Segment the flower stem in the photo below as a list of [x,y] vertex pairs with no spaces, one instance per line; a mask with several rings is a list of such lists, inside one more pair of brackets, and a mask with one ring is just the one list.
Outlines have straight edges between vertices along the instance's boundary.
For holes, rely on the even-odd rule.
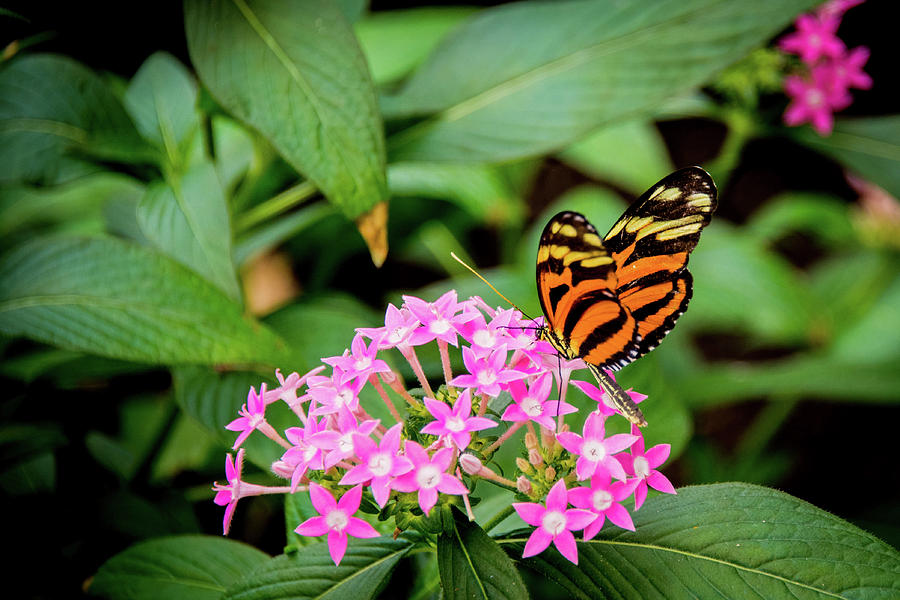
[[489,532],[503,521],[514,512],[514,508],[510,505],[505,507],[499,512],[486,522],[482,529],[486,532]]
[[388,380],[383,374],[379,374],[383,382],[387,384],[391,389],[400,395],[412,406],[418,406],[419,402],[413,397],[409,393],[405,388],[400,377],[392,371],[392,379]]
[[434,393],[429,384],[413,347],[408,345],[402,345],[397,347],[409,363],[413,370],[419,382],[427,397],[434,398]]
[[399,413],[378,378],[378,376],[373,374],[369,379],[369,381],[375,388],[381,397],[393,418],[399,423],[402,423],[403,421]]
[[450,382],[453,379],[448,350],[448,343],[443,340],[439,339],[437,340],[440,353],[444,377],[445,377],[445,382],[449,388]]
[[489,455],[491,453],[511,436],[526,423],[530,423],[530,421],[519,421],[510,426],[497,440],[485,449],[483,451],[484,455]]
[[293,446],[287,441],[267,422],[263,421],[263,423],[259,425],[258,430],[268,437],[270,439],[287,449],[289,449]]

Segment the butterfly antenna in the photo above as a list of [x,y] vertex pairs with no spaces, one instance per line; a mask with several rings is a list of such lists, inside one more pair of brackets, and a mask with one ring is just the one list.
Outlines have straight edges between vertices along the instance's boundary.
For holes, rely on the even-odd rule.
[[492,290],[514,308],[524,315],[529,319],[533,320],[514,303],[501,293],[488,281],[474,269],[452,252],[449,255],[483,282]]

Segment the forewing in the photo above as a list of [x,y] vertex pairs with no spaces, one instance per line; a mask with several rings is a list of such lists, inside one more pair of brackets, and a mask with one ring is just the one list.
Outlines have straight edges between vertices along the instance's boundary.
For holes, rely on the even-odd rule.
[[569,357],[580,357],[593,364],[617,369],[637,356],[637,323],[628,310],[616,298],[617,283],[615,262],[592,225],[580,214],[567,211],[554,216],[544,229],[539,246],[537,265],[537,284],[540,300],[555,347]]
[[689,167],[672,173],[652,187],[626,210],[602,241],[615,262],[617,278],[616,293],[619,300],[636,319],[640,338],[639,347],[641,355],[654,348],[674,325],[679,316],[685,312],[692,290],[692,279],[686,268],[690,253],[698,243],[702,229],[708,224],[716,206],[716,188],[710,175],[698,167]]

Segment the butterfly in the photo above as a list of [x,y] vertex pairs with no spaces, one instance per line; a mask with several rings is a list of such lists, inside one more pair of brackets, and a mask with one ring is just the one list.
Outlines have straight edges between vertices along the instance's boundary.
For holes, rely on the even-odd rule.
[[539,336],[550,343],[566,359],[582,358],[615,406],[634,424],[644,426],[647,420],[628,395],[606,371],[616,371],[655,348],[685,311],[692,294],[692,277],[687,268],[688,259],[717,205],[715,184],[709,174],[699,167],[689,167],[674,172],[655,184],[627,209],[602,239],[583,215],[569,211],[560,212],[550,220],[543,231],[538,250],[536,271],[538,294],[546,320]]

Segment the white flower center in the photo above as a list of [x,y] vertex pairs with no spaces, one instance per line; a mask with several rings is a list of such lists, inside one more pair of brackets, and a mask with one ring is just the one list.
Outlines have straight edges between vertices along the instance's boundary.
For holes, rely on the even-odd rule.
[[585,442],[582,448],[582,455],[589,460],[593,462],[598,462],[603,460],[607,454],[606,449],[602,443],[595,440],[592,440]]
[[401,342],[404,338],[409,330],[409,328],[402,326],[395,327],[389,334],[387,338],[389,343],[393,344],[397,344]]
[[372,364],[372,359],[368,357],[363,357],[357,359],[354,363],[354,368],[358,371],[362,371],[368,369]]
[[592,505],[597,512],[604,512],[610,507],[614,500],[612,494],[605,490],[597,490],[592,496]]
[[811,89],[806,92],[806,96],[807,104],[814,107],[821,106],[824,102],[824,97],[823,93],[819,90],[815,89]]
[[434,321],[430,324],[429,329],[432,333],[439,335],[444,333],[451,328],[450,323],[445,319],[439,319]]
[[543,403],[534,398],[527,397],[519,404],[524,413],[530,417],[538,417],[542,415],[543,411]]
[[447,419],[445,425],[448,430],[452,432],[459,432],[465,430],[465,421],[461,418],[457,416],[452,416]]
[[343,453],[352,453],[353,449],[353,442],[352,438],[353,432],[342,435],[338,440],[337,445],[339,450]]
[[474,332],[472,340],[474,345],[485,347],[491,347],[495,345],[497,338],[491,330],[487,329],[481,329]]
[[556,511],[546,511],[542,518],[541,525],[545,531],[555,537],[563,531],[565,530],[566,521],[567,521],[564,513]]
[[329,512],[327,516],[325,517],[326,523],[330,529],[339,532],[346,528],[349,523],[349,518],[343,510],[337,509]]
[[371,457],[368,463],[369,471],[376,477],[386,476],[390,471],[392,466],[392,460],[389,454],[379,453]]
[[440,483],[441,477],[441,473],[435,466],[428,465],[418,469],[416,476],[416,481],[421,489],[428,489],[436,487]]
[[349,406],[352,402],[354,398],[353,392],[348,389],[344,389],[337,394],[338,406]]
[[487,369],[479,372],[477,376],[477,379],[480,385],[486,386],[495,383],[497,378],[496,373],[491,369]]
[[648,462],[646,458],[642,456],[634,458],[633,465],[636,476],[643,479],[649,476],[650,472],[650,467]]

